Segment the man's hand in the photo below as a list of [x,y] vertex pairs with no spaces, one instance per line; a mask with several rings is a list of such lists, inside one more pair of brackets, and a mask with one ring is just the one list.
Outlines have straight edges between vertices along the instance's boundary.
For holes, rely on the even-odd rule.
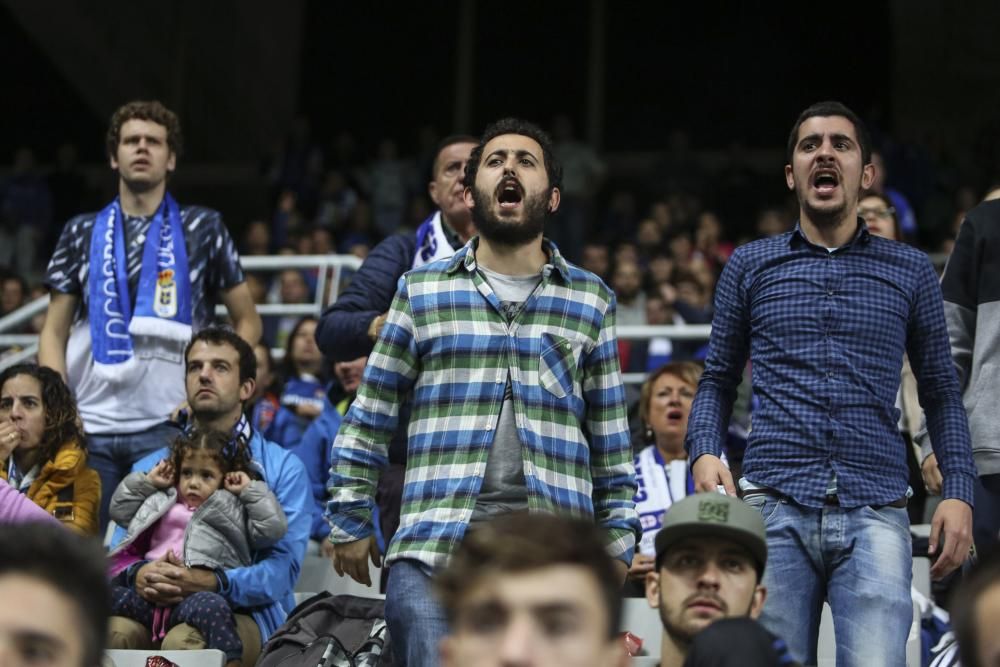
[[936,456],[932,453],[925,459],[921,466],[921,471],[924,483],[928,493],[932,495],[941,495],[943,484],[943,479],[937,463]]
[[623,585],[628,577],[630,569],[628,564],[619,559],[616,558],[612,560],[614,569],[618,577],[619,584]]
[[245,472],[239,471],[226,473],[224,480],[224,488],[238,497],[249,484],[251,480]]
[[171,421],[180,424],[186,423],[190,420],[191,410],[189,402],[185,400],[174,408],[174,409],[171,413]]
[[368,562],[369,556],[376,567],[381,567],[381,557],[375,537],[371,536],[351,542],[333,545],[332,563],[335,570],[340,577],[346,574],[359,583],[367,586],[371,586]]
[[173,466],[167,458],[158,462],[146,475],[148,481],[157,489],[164,490],[172,486],[174,482],[174,475]]
[[644,585],[647,573],[654,571],[655,567],[655,558],[652,556],[636,553],[634,557],[631,565],[628,570],[628,578],[640,585]]
[[730,471],[719,457],[707,454],[699,457],[692,466],[692,474],[695,482],[696,492],[717,492],[718,485],[723,485],[727,495],[737,496],[735,485]]
[[387,320],[387,313],[383,313],[375,317],[369,325],[367,333],[369,337],[373,342],[377,341],[382,328]]
[[968,556],[972,542],[972,508],[963,501],[956,499],[944,499],[938,506],[933,516],[929,540],[928,553],[931,557],[937,556],[931,569],[932,579],[939,580],[960,566]]
[[141,567],[136,576],[135,589],[144,599],[158,605],[176,605],[192,594],[203,591],[217,591],[218,584],[215,574],[209,570],[185,567],[180,559],[171,551],[166,555]]

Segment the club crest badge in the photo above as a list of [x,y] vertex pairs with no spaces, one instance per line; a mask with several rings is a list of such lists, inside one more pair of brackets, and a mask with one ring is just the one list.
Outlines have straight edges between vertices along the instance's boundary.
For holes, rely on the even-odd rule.
[[158,317],[170,319],[176,317],[178,310],[178,304],[177,285],[174,279],[174,271],[171,269],[166,269],[159,272],[155,289],[154,304],[154,311]]

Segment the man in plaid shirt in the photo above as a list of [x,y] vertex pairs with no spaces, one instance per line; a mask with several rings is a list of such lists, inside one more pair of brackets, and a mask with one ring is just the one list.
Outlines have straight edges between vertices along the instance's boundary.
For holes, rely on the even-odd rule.
[[437,665],[438,644],[446,629],[443,610],[433,597],[430,581],[469,529],[495,516],[515,511],[548,512],[591,518],[605,530],[607,548],[624,579],[640,529],[633,501],[635,485],[614,327],[616,298],[597,276],[565,262],[555,245],[543,238],[544,222],[559,206],[560,167],[552,155],[550,139],[537,126],[507,118],[490,126],[467,163],[465,197],[480,233],[450,259],[432,263],[404,275],[368,365],[361,388],[334,443],[328,510],[336,571],[368,584],[368,557],[379,563],[372,522],[373,492],[402,401],[411,394],[413,407],[408,434],[408,459],[399,530],[389,546],[386,615],[393,640],[407,665]]

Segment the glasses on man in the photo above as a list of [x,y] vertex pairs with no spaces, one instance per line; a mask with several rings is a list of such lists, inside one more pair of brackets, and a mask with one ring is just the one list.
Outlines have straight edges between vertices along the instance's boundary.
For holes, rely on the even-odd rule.
[[866,219],[872,218],[886,220],[892,220],[895,210],[893,207],[877,207],[873,208],[869,207],[859,207],[858,211],[858,215],[863,218]]

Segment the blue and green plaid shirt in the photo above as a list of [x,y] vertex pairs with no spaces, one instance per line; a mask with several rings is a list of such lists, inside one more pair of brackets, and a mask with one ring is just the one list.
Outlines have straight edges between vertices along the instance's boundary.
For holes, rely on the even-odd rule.
[[640,528],[633,500],[636,488],[614,326],[614,293],[594,275],[564,261],[553,243],[544,241],[550,258],[540,284],[509,325],[494,292],[477,268],[474,252],[479,240],[473,239],[449,260],[438,261],[407,273],[401,280],[387,319],[365,371],[363,382],[333,445],[327,517],[332,527],[331,540],[340,544],[372,535],[373,494],[380,469],[387,464],[387,445],[396,427],[399,406],[411,392],[413,407],[408,429],[408,457],[399,529],[390,545],[387,560],[414,559],[433,569],[443,565],[465,532],[480,490],[509,375],[522,454],[529,510],[592,518],[606,530],[608,552],[629,563]]

